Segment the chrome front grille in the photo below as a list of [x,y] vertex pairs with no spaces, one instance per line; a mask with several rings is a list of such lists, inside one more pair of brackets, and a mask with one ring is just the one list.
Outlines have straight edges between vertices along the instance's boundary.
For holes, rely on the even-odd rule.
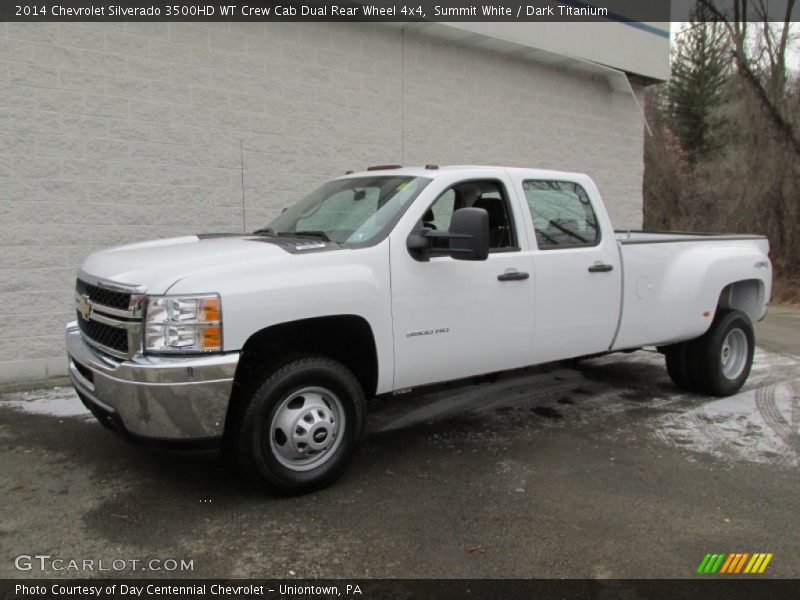
[[122,310],[128,310],[130,303],[131,293],[116,291],[105,289],[99,286],[90,284],[78,278],[76,285],[76,293],[79,295],[84,295],[91,299],[93,303]]
[[77,311],[77,317],[79,328],[85,337],[107,351],[113,350],[125,356],[129,355],[130,347],[128,337],[128,333],[126,329],[102,323],[91,318],[85,320],[81,313]]
[[139,286],[128,286],[86,277],[81,274],[76,283],[76,292],[75,297],[78,325],[86,342],[105,353],[118,358],[129,358],[142,350],[142,320],[144,305],[144,289]]

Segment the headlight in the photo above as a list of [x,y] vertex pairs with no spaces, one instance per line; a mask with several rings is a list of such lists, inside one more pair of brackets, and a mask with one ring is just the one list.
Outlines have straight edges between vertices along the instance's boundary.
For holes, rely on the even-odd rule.
[[217,352],[222,350],[222,319],[220,298],[218,294],[176,297],[148,297],[145,325],[144,352],[163,353],[190,352]]

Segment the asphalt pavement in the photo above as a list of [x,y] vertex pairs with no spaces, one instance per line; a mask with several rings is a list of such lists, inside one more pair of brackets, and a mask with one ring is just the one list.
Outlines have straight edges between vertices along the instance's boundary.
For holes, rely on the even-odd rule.
[[[351,469],[329,489],[297,498],[276,498],[251,488],[212,453],[171,453],[128,445],[91,419],[68,387],[6,392],[0,399],[0,577],[171,576],[185,577],[510,578],[547,577],[638,578],[690,578],[707,552],[767,552],[775,554],[763,577],[800,578],[799,500],[800,494],[800,310],[775,308],[757,328],[758,348],[753,372],[743,392],[722,400],[679,392],[669,381],[661,354],[645,351],[586,360],[571,368],[553,367],[464,388],[372,401],[368,432]],[[64,560],[65,569],[19,570],[14,557],[38,554]],[[94,571],[68,569],[71,561],[93,560]],[[170,571],[170,559],[191,561],[192,570]],[[123,570],[96,571],[116,561],[125,561]]]

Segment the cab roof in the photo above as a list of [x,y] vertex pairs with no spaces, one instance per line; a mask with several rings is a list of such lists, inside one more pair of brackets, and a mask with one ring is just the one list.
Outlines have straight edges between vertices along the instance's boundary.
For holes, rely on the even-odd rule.
[[433,179],[443,175],[461,171],[465,172],[486,171],[487,175],[493,172],[504,172],[509,173],[522,172],[528,175],[535,174],[536,177],[559,179],[585,178],[586,174],[570,172],[519,167],[509,167],[493,165],[446,165],[440,166],[429,165],[425,166],[396,167],[390,166],[383,168],[371,168],[360,171],[349,172],[341,178],[372,176],[398,176],[421,177]]

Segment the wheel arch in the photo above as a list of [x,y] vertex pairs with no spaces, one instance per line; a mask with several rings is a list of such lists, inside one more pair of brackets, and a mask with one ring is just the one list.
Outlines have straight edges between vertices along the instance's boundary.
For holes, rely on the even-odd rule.
[[226,434],[235,429],[234,424],[252,390],[261,380],[262,375],[296,358],[311,355],[321,355],[340,362],[351,371],[359,382],[367,399],[376,393],[378,381],[378,357],[375,337],[369,322],[359,315],[343,314],[302,319],[271,325],[252,334],[244,344],[234,379],[234,385],[227,413],[225,430]]
[[755,322],[762,318],[767,301],[765,283],[758,279],[746,279],[730,283],[725,286],[720,293],[717,305],[717,311],[724,309],[737,309],[747,315],[751,322]]

